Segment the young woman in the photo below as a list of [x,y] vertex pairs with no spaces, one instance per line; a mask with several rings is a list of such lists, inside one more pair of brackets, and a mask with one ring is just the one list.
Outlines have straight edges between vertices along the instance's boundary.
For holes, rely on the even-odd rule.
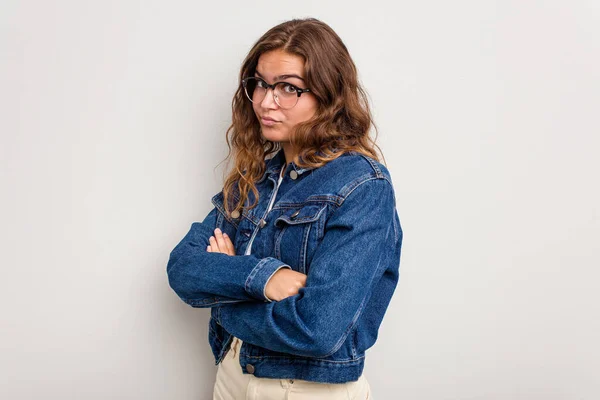
[[170,254],[167,270],[170,285],[182,300],[194,307],[210,307],[209,340],[218,368],[214,399],[287,399],[292,392],[300,399],[368,399],[370,388],[363,374],[365,351],[375,343],[379,327],[397,283],[402,235],[389,171],[378,161],[377,147],[369,135],[373,123],[365,94],[358,81],[356,68],[343,42],[329,26],[315,19],[287,21],[267,31],[252,48],[241,67],[239,87],[232,102],[233,120],[227,136],[234,164],[221,192],[211,199],[215,207],[202,223],[194,222],[190,230]]

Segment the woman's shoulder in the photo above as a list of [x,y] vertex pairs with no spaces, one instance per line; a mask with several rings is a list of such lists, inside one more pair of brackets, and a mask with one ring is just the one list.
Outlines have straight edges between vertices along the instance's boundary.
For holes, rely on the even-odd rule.
[[346,163],[347,167],[357,168],[358,171],[371,173],[376,176],[382,178],[385,176],[389,176],[389,171],[386,166],[379,161],[373,158],[358,152],[350,152],[344,154],[336,159],[341,163]]
[[346,180],[362,179],[382,179],[391,180],[390,172],[386,166],[377,160],[363,154],[355,152],[344,153],[344,154],[329,162],[325,166],[321,167],[325,173],[330,174],[338,175]]
[[372,158],[357,152],[351,152],[344,154],[329,162],[315,171],[315,177],[325,186],[329,186],[329,190],[336,193],[342,198],[344,198],[355,189],[366,182],[379,180],[387,182],[391,188],[392,182],[388,168],[380,162]]

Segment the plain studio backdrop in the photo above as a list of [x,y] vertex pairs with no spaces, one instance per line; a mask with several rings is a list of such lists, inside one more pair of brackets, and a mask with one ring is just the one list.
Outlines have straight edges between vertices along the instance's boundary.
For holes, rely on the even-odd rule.
[[224,136],[231,119],[231,103],[241,63],[253,43],[271,26],[295,17],[314,16],[332,25],[347,45],[372,100],[381,145],[393,178],[404,236],[400,281],[374,347],[367,352],[366,371],[376,400],[463,400],[486,399],[594,400],[600,398],[600,177],[600,7],[596,1],[342,1],[266,2],[3,0],[0,6],[0,223],[1,262],[0,399],[210,399],[216,371],[207,340],[208,310],[187,307],[168,286],[165,269],[169,254],[194,221],[202,220],[211,208],[210,198],[221,189],[226,146]]

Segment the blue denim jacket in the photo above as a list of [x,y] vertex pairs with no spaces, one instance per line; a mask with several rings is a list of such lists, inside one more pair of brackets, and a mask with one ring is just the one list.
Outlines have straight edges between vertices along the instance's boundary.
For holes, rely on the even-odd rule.
[[[217,365],[228,351],[232,335],[241,339],[240,366],[243,371],[261,377],[340,383],[357,380],[363,372],[365,351],[375,343],[379,327],[398,281],[402,232],[395,205],[395,197],[389,173],[383,165],[365,156],[353,153],[344,155],[319,168],[303,170],[292,163],[288,165],[278,191],[274,191],[284,160],[282,151],[268,161],[265,176],[258,182],[259,200],[255,208],[231,215],[225,212],[222,192],[211,199],[215,207],[202,223],[194,222],[186,235],[170,254],[167,270],[170,285],[182,300],[193,307],[210,307],[209,340]],[[278,269],[287,267],[307,275],[306,287],[300,289],[298,294],[279,301],[270,301],[263,292],[269,279]],[[206,252],[209,240],[216,226],[229,235],[235,246],[237,256]],[[251,255],[243,255],[255,231]],[[266,214],[269,202],[274,193],[276,198],[272,209]]]

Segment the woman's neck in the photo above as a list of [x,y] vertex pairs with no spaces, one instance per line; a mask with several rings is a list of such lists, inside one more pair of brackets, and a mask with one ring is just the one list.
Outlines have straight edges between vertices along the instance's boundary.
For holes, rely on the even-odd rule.
[[296,156],[296,153],[292,146],[289,142],[280,143],[280,144],[283,150],[285,158],[285,160],[283,168],[284,170],[286,169],[288,164],[293,161],[295,156]]

